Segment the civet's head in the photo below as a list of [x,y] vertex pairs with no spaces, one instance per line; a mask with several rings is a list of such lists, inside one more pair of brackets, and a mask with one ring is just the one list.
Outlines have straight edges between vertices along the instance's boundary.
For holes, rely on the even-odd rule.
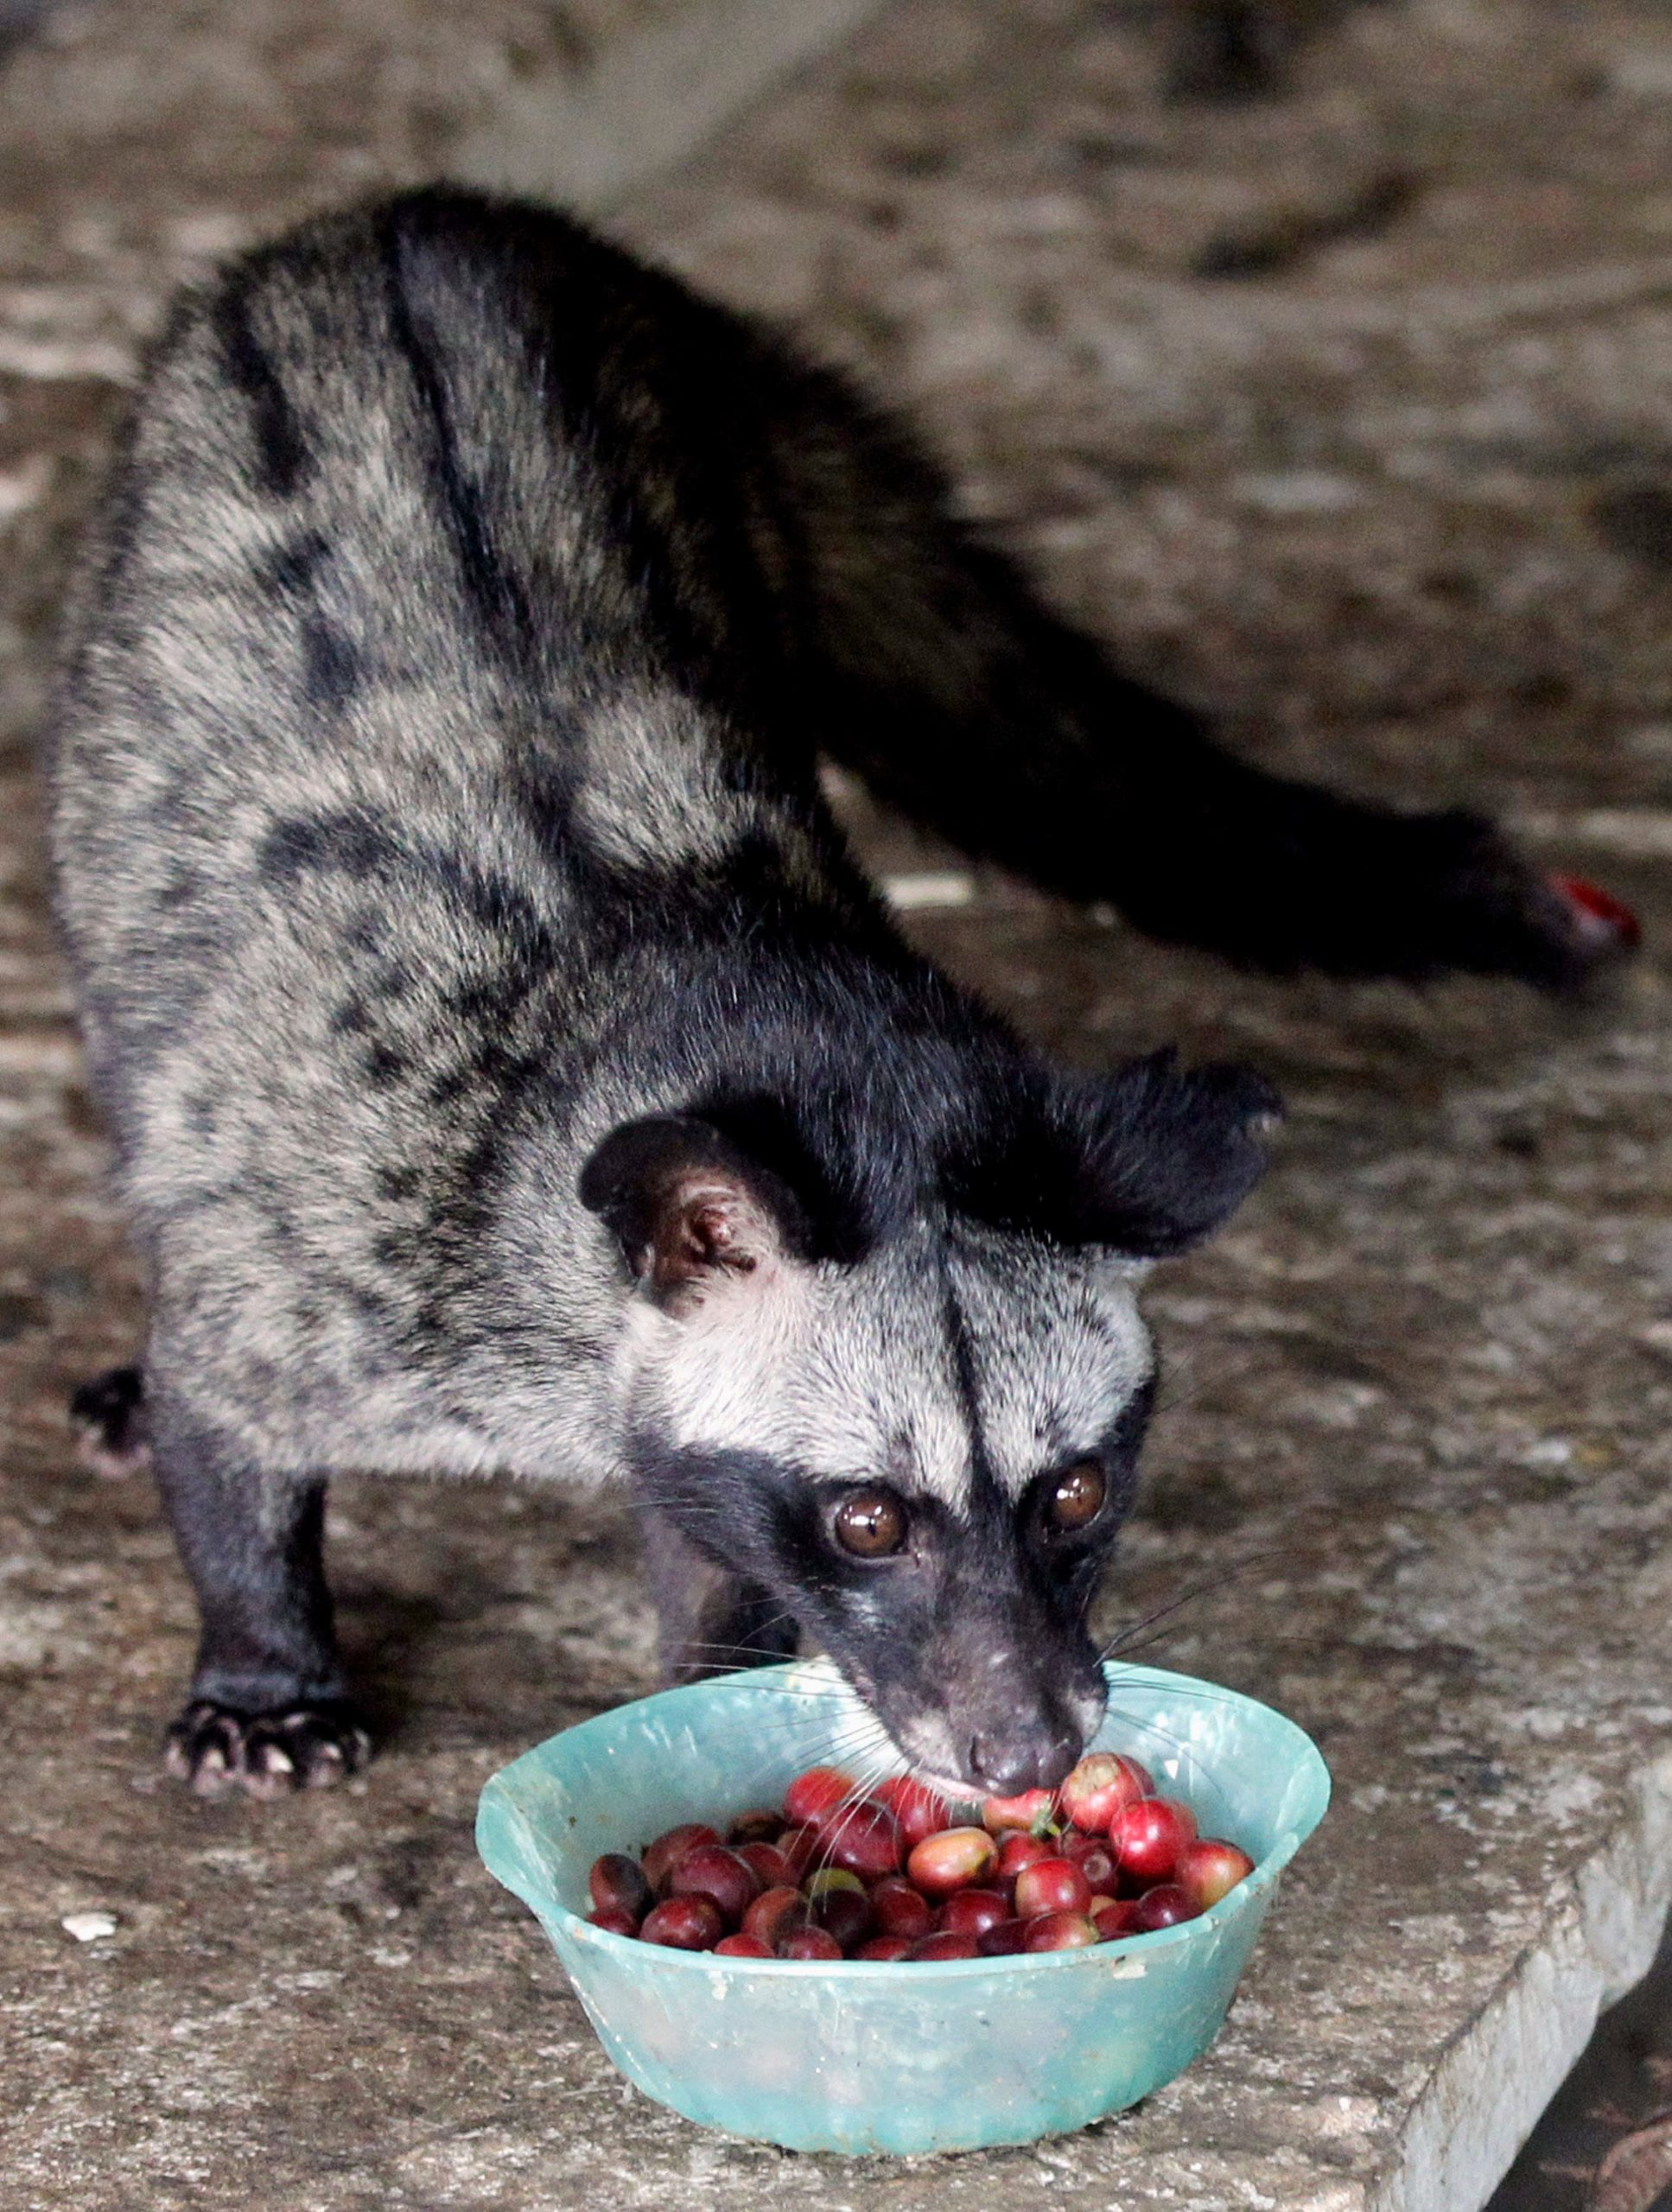
[[863,1151],[890,1138],[849,1128],[807,1141],[820,1117],[753,1100],[625,1124],[603,1141],[585,1167],[581,1196],[616,1236],[624,1267],[625,1319],[617,1380],[645,1495],[703,1550],[780,1604],[840,1665],[911,1762],[949,1788],[1008,1795],[1060,1780],[1102,1719],[1105,1688],[1084,1619],[1128,1506],[1154,1391],[1155,1360],[1134,1294],[1146,1262],[1196,1243],[1223,1222],[1258,1178],[1275,1097],[1256,1076],[1222,1065],[1181,1072],[1160,1055],[1098,1080],[1051,1076],[1005,1116],[926,1159],[908,1131],[893,1133],[910,1173],[879,1173]]

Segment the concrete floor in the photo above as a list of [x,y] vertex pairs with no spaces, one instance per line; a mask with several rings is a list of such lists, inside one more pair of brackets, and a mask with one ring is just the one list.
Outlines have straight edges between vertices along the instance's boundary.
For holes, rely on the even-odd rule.
[[[1141,670],[1218,709],[1251,751],[1364,789],[1508,810],[1552,860],[1601,875],[1645,913],[1646,956],[1602,1002],[1561,1011],[1484,983],[1432,991],[1251,982],[982,877],[972,905],[912,917],[921,938],[1040,1039],[1088,1063],[1164,1039],[1258,1060],[1291,1106],[1277,1170],[1230,1236],[1157,1278],[1150,1303],[1174,1378],[1129,1546],[1103,1607],[1110,1630],[1203,1586],[1155,1654],[1276,1701],[1317,1735],[1338,1774],[1337,1809],[1292,1872],[1225,2034],[1205,2061],[1136,2113],[1060,2144],[948,2161],[844,2164],[706,2138],[616,2082],[531,1922],[477,1866],[468,1829],[481,1779],[534,1738],[650,1683],[650,1624],[617,1508],[514,1491],[344,1484],[331,1532],[346,1639],[381,1719],[384,1755],[348,1791],[266,1809],[188,1802],[161,1781],[154,1748],[188,1664],[192,1609],[147,1484],[100,1484],[72,1465],[59,1411],[68,1384],[132,1344],[138,1315],[46,923],[30,744],[64,562],[136,346],[170,285],[208,255],[308,206],[474,158],[554,36],[543,8],[279,0],[223,12],[161,1],[63,13],[0,71],[0,1646],[8,1789],[0,1818],[0,2168],[19,2207],[1178,2207],[1442,2212],[1482,2203],[1610,1998],[1643,1971],[1672,1888],[1672,166],[1663,131],[1672,31],[1656,6],[1433,0],[1346,12],[1300,54],[1283,99],[1233,110],[1168,105],[1148,11],[1069,0],[906,0],[614,218],[621,231],[735,299],[785,315],[929,423],[981,516]],[[890,872],[942,862],[856,804],[856,834]],[[593,36],[627,36],[634,10],[597,7]],[[114,1932],[78,1942],[63,1918],[96,1910]]]

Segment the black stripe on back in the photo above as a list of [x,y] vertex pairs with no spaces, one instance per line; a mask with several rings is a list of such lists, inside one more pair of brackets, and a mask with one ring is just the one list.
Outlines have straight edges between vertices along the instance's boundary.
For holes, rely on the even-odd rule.
[[248,272],[223,289],[213,307],[213,325],[226,374],[249,405],[263,486],[275,497],[289,498],[298,489],[308,460],[308,448],[297,416],[274,364],[256,336],[250,308],[250,291],[254,274]]
[[421,408],[432,431],[427,454],[432,487],[455,550],[466,589],[487,633],[505,646],[525,654],[535,636],[531,613],[522,584],[500,557],[482,510],[480,494],[461,459],[447,384],[434,351],[420,327],[405,282],[404,245],[397,210],[385,230],[385,257],[391,336],[408,365]]

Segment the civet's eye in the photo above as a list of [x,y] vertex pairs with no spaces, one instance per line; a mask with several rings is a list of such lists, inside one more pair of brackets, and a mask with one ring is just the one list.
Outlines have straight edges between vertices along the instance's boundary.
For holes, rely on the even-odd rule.
[[1099,1516],[1107,1497],[1107,1484],[1102,1468],[1093,1460],[1084,1460],[1066,1470],[1053,1484],[1046,1500],[1046,1518],[1052,1533],[1071,1534],[1084,1529]]
[[862,1559],[881,1558],[898,1552],[906,1541],[908,1518],[900,1500],[886,1491],[868,1490],[849,1494],[836,1508],[830,1525],[836,1541],[848,1553]]

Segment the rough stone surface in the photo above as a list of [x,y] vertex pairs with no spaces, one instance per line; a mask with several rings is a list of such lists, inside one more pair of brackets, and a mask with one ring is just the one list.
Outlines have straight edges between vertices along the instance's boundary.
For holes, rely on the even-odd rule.
[[[1218,708],[1249,747],[1285,766],[1393,794],[1490,803],[1642,906],[1649,950],[1607,999],[1565,1012],[1484,983],[1409,991],[1246,980],[981,876],[970,904],[914,911],[912,929],[1041,1039],[1089,1062],[1162,1039],[1256,1058],[1287,1090],[1292,1115],[1275,1174],[1230,1235],[1154,1286],[1171,1381],[1139,1520],[1103,1608],[1109,1633],[1160,1613],[1158,1655],[1273,1700],[1313,1730],[1337,1770],[1338,1808],[1291,1875],[1224,2035],[1205,2062],[1140,2110],[1073,2139],[957,2160],[846,2164],[704,2137],[614,2078],[531,1923],[476,1865],[468,1830],[480,1780],[531,1739],[650,1683],[652,1634],[618,1509],[523,1491],[343,1484],[332,1530],[346,1637],[380,1718],[385,1753],[362,1783],[273,1808],[189,1802],[158,1776],[156,1738],[188,1664],[193,1612],[148,1484],[103,1484],[73,1468],[60,1413],[69,1384],[132,1345],[138,1311],[48,931],[30,741],[64,559],[135,346],[168,287],[209,253],[308,206],[445,165],[565,15],[518,0],[461,11],[407,0],[264,0],[226,12],[158,1],[62,15],[0,75],[0,1284],[6,1789],[0,1821],[0,2171],[28,2212],[185,2207],[848,2207],[1446,2212],[1480,2202],[1605,1999],[1646,1966],[1672,1879],[1672,1500],[1666,1487],[1672,1389],[1672,183],[1662,131],[1672,35],[1656,5],[1432,0],[1346,13],[1299,56],[1287,98],[1235,111],[1167,107],[1145,10],[1068,0],[910,0],[621,219],[626,232],[735,298],[783,312],[927,420],[980,514],[1138,667]],[[855,803],[856,834],[891,872],[950,865]]]

